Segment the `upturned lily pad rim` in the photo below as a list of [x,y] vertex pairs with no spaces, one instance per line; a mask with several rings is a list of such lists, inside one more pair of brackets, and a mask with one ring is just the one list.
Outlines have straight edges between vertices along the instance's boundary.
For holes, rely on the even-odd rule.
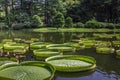
[[51,44],[46,46],[47,49],[55,50],[66,51],[74,51],[75,49],[75,47],[73,47],[69,44],[67,43],[63,43],[65,44]]
[[46,52],[47,54],[47,52],[50,53],[48,52],[53,53],[51,52],[56,53],[61,53],[57,50],[45,49],[36,49],[38,50],[34,50],[33,53],[39,53],[37,54]]
[[[48,62],[46,61],[57,60],[61,59],[70,60],[81,60],[89,62],[94,64],[95,63],[96,63],[95,59],[93,57],[81,55],[59,55],[55,56],[49,57],[44,61]],[[88,59],[90,60],[85,60],[84,58]]]
[[39,50],[34,50],[33,53],[36,59],[39,60],[45,61],[45,59],[51,56],[60,55],[62,53],[57,50],[53,50],[45,49],[37,49]]
[[51,43],[48,42],[34,42],[30,44],[31,46],[34,45],[46,45]]
[[47,48],[50,47],[73,47],[69,44],[64,43],[62,44],[51,44],[46,46]]

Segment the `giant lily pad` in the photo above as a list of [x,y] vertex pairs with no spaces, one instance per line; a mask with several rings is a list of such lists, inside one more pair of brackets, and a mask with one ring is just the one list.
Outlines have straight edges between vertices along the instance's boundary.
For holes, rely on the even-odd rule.
[[35,42],[40,40],[37,38],[31,38],[31,40]]
[[113,41],[113,45],[115,46],[116,45],[120,45],[120,41]]
[[79,50],[84,48],[83,44],[82,46],[77,42],[75,42],[71,41],[73,42],[63,43],[73,47],[75,51],[76,50]]
[[57,50],[64,53],[68,52],[72,52],[76,49],[74,48],[70,45],[66,44],[50,44],[52,45],[48,45],[47,48],[47,49],[56,50]]
[[87,39],[81,39],[79,42],[80,45],[84,45],[85,48],[91,48],[95,46],[96,42],[95,40]]
[[44,49],[40,49],[38,50],[34,50],[33,52],[36,58],[41,60],[51,56],[58,55],[60,55],[60,52],[54,50]]
[[64,72],[73,72],[84,71],[94,69],[96,66],[96,60],[95,62],[94,58],[86,56],[80,55],[61,55],[57,56],[53,56],[46,59],[46,63],[47,62],[53,65],[56,69],[56,70]]
[[3,44],[0,44],[0,50],[4,49],[3,48]]
[[0,66],[6,63],[16,62],[18,60],[16,58],[12,58],[0,57]]
[[96,42],[95,46],[98,47],[107,47],[111,46],[111,42],[103,41],[96,41]]
[[9,42],[13,42],[13,40],[11,39],[3,39],[2,42],[4,43]]
[[18,49],[16,50],[20,49],[21,51],[21,48],[24,52],[25,53],[28,48],[28,45],[26,44],[21,44],[18,43],[14,44],[4,44],[4,51],[7,52],[14,52],[14,50],[15,50]]
[[116,58],[119,58],[120,60],[120,50],[117,50],[116,53]]
[[16,63],[11,64],[13,63],[9,64],[5,64],[0,67],[0,78],[2,77],[3,80],[7,80],[5,79],[10,80],[51,80],[51,78],[52,78],[55,71],[54,67],[49,64],[44,62],[34,61],[26,61],[28,62],[23,62],[19,64],[14,64]]
[[114,53],[114,48],[104,47],[96,47],[96,53],[97,53],[107,54]]
[[14,41],[19,42],[23,39],[20,38],[14,38]]
[[35,42],[30,44],[30,49],[33,50],[45,48],[48,43],[42,42]]

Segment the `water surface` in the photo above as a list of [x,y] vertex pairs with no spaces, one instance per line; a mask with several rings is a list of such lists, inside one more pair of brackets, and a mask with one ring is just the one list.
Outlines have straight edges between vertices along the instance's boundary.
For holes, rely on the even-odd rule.
[[[95,53],[95,50],[93,49],[84,49],[86,50],[81,50],[76,52],[75,55],[84,55],[91,56],[95,58],[97,63],[97,68],[93,71],[85,72],[69,73],[57,72],[55,76],[55,79],[53,80],[120,80],[120,60],[115,58],[115,54],[105,55]],[[9,39],[20,38],[28,40],[32,38],[39,38],[40,41],[51,42],[56,43],[60,43],[69,42],[74,39],[79,39],[81,37],[91,37],[93,33],[75,33],[69,32],[63,33],[59,32],[55,33],[48,32],[44,33],[33,32],[30,30],[23,30],[21,31],[0,31],[0,41],[2,41],[2,39]]]

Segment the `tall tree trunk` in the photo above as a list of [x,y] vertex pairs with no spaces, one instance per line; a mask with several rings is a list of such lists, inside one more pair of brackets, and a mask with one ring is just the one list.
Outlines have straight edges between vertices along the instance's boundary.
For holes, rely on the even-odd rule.
[[33,15],[34,9],[33,11],[34,5],[33,4],[33,0],[31,0],[30,7],[30,14],[31,18]]
[[20,6],[22,12],[23,4],[23,0],[20,0]]
[[48,21],[47,17],[48,19],[47,9],[47,0],[45,0],[45,16],[44,14],[45,20],[45,24],[47,27]]
[[12,6],[12,12],[14,16],[14,0],[12,0],[11,3],[12,3],[11,8]]

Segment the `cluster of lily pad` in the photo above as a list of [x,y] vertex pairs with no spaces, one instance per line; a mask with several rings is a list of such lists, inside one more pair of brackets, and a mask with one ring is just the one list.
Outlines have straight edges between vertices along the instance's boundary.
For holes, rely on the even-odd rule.
[[[94,58],[88,56],[78,55],[70,55],[70,53],[74,53],[77,50],[81,49],[81,46],[78,41],[78,43],[73,41],[74,42],[65,43],[61,44],[57,44],[46,42],[39,42],[39,39],[35,38],[28,40],[17,38],[13,39],[15,40],[7,39],[2,40],[1,45],[0,43],[1,59],[3,60],[0,60],[0,79],[5,80],[51,80],[53,77],[55,73],[55,70],[63,72],[72,72],[87,71],[93,69],[95,69],[96,65],[96,62]],[[33,52],[33,54],[36,59],[36,61],[25,61],[17,63],[16,60],[17,62],[16,57],[18,59],[24,58],[29,52]],[[86,43],[87,48],[91,48],[91,44],[89,47]],[[9,58],[4,58],[7,56]],[[15,56],[16,58],[14,58]],[[93,45],[92,46],[93,48]]]
[[[108,40],[104,41],[102,39],[98,40],[97,38],[81,38],[77,40],[73,40],[70,42],[59,44],[57,44],[49,42],[39,42],[39,39],[35,38],[28,40],[16,38],[14,40],[8,39],[3,39],[0,45],[0,49],[2,58],[6,56],[8,57],[8,60],[6,60],[2,61],[0,68],[0,78],[3,79],[8,80],[12,80],[16,79],[17,80],[21,79],[25,80],[29,80],[36,79],[34,80],[52,79],[55,72],[55,70],[62,72],[77,72],[91,70],[95,69],[96,65],[96,62],[94,58],[88,56],[78,55],[70,55],[71,53],[75,53],[77,50],[90,49],[94,48],[96,52],[97,53],[101,54],[105,54],[116,53],[116,57],[119,58],[120,58],[120,43],[119,38],[116,42],[113,38],[113,41],[111,35],[110,35]],[[24,56],[28,53],[29,55],[29,52],[32,52],[34,56],[36,61],[24,61],[20,63],[19,64],[10,60],[10,59],[14,59],[15,60],[14,56],[17,56],[17,59],[19,59],[22,57],[26,57]],[[92,35],[100,38],[104,38],[106,39],[109,37],[105,37],[106,35],[103,37],[99,37],[98,34],[96,34]],[[15,73],[17,73],[18,74],[14,74],[15,71],[20,71]],[[34,74],[33,77],[29,76],[33,74]],[[43,74],[40,76],[38,76],[38,74]],[[15,77],[11,77],[14,75],[15,75]],[[38,77],[34,78],[36,74],[36,76]],[[118,49],[116,48],[117,46],[118,48]],[[28,68],[29,66],[29,70]],[[45,75],[46,74],[48,75]]]
[[[96,51],[96,53],[108,54],[113,53],[116,55],[116,58],[120,58],[119,52],[120,48],[120,34],[100,34],[97,33],[93,34],[93,35],[92,39],[88,39],[90,40],[89,43],[91,41],[93,44]],[[86,38],[84,39],[85,44],[87,44],[87,42],[85,42],[86,40]],[[81,42],[82,44],[81,39],[79,43],[81,44]],[[92,42],[93,41],[95,42]]]
[[[76,51],[86,49],[90,49],[94,48],[96,52],[97,53],[101,54],[105,54],[116,53],[116,57],[119,58],[120,58],[120,47],[119,34],[115,35],[99,34],[94,34],[92,35],[96,38],[81,38],[77,40],[73,40],[70,42],[58,44],[53,43],[49,42],[40,42],[40,40],[36,38],[32,38],[29,40],[22,39],[18,38],[10,39],[4,39],[1,41],[0,48],[0,71],[0,79],[3,80],[50,80],[54,77],[55,71],[66,72],[78,72],[91,70],[95,69],[96,65],[96,62],[94,58],[88,56],[80,55],[71,55],[71,53],[75,53]],[[27,54],[31,54],[32,53],[34,54],[29,56],[34,56],[35,60],[36,61],[26,61],[20,62],[21,59],[26,57]],[[17,60],[18,58],[19,62],[18,64]],[[104,39],[106,40],[101,40]]]
[[98,39],[102,39],[107,40],[113,39],[120,40],[120,34],[111,34],[101,33],[103,34],[94,33],[93,36],[94,37]]
[[[120,50],[120,40],[118,39],[112,39],[116,37],[113,36],[120,37],[120,35],[119,34],[115,35],[111,35],[107,36],[109,34],[102,35],[104,34],[93,34],[93,37],[87,38],[81,38],[77,40],[73,40],[70,42],[68,43],[70,43],[75,46],[73,47],[76,47],[76,50],[87,49],[91,49],[89,48],[94,49],[95,49],[96,53],[102,54],[106,54],[115,53],[117,58],[120,58],[120,54],[119,56]],[[103,36],[105,37],[103,38],[107,40],[97,39],[102,37],[99,36]],[[96,37],[98,38],[95,38]]]

